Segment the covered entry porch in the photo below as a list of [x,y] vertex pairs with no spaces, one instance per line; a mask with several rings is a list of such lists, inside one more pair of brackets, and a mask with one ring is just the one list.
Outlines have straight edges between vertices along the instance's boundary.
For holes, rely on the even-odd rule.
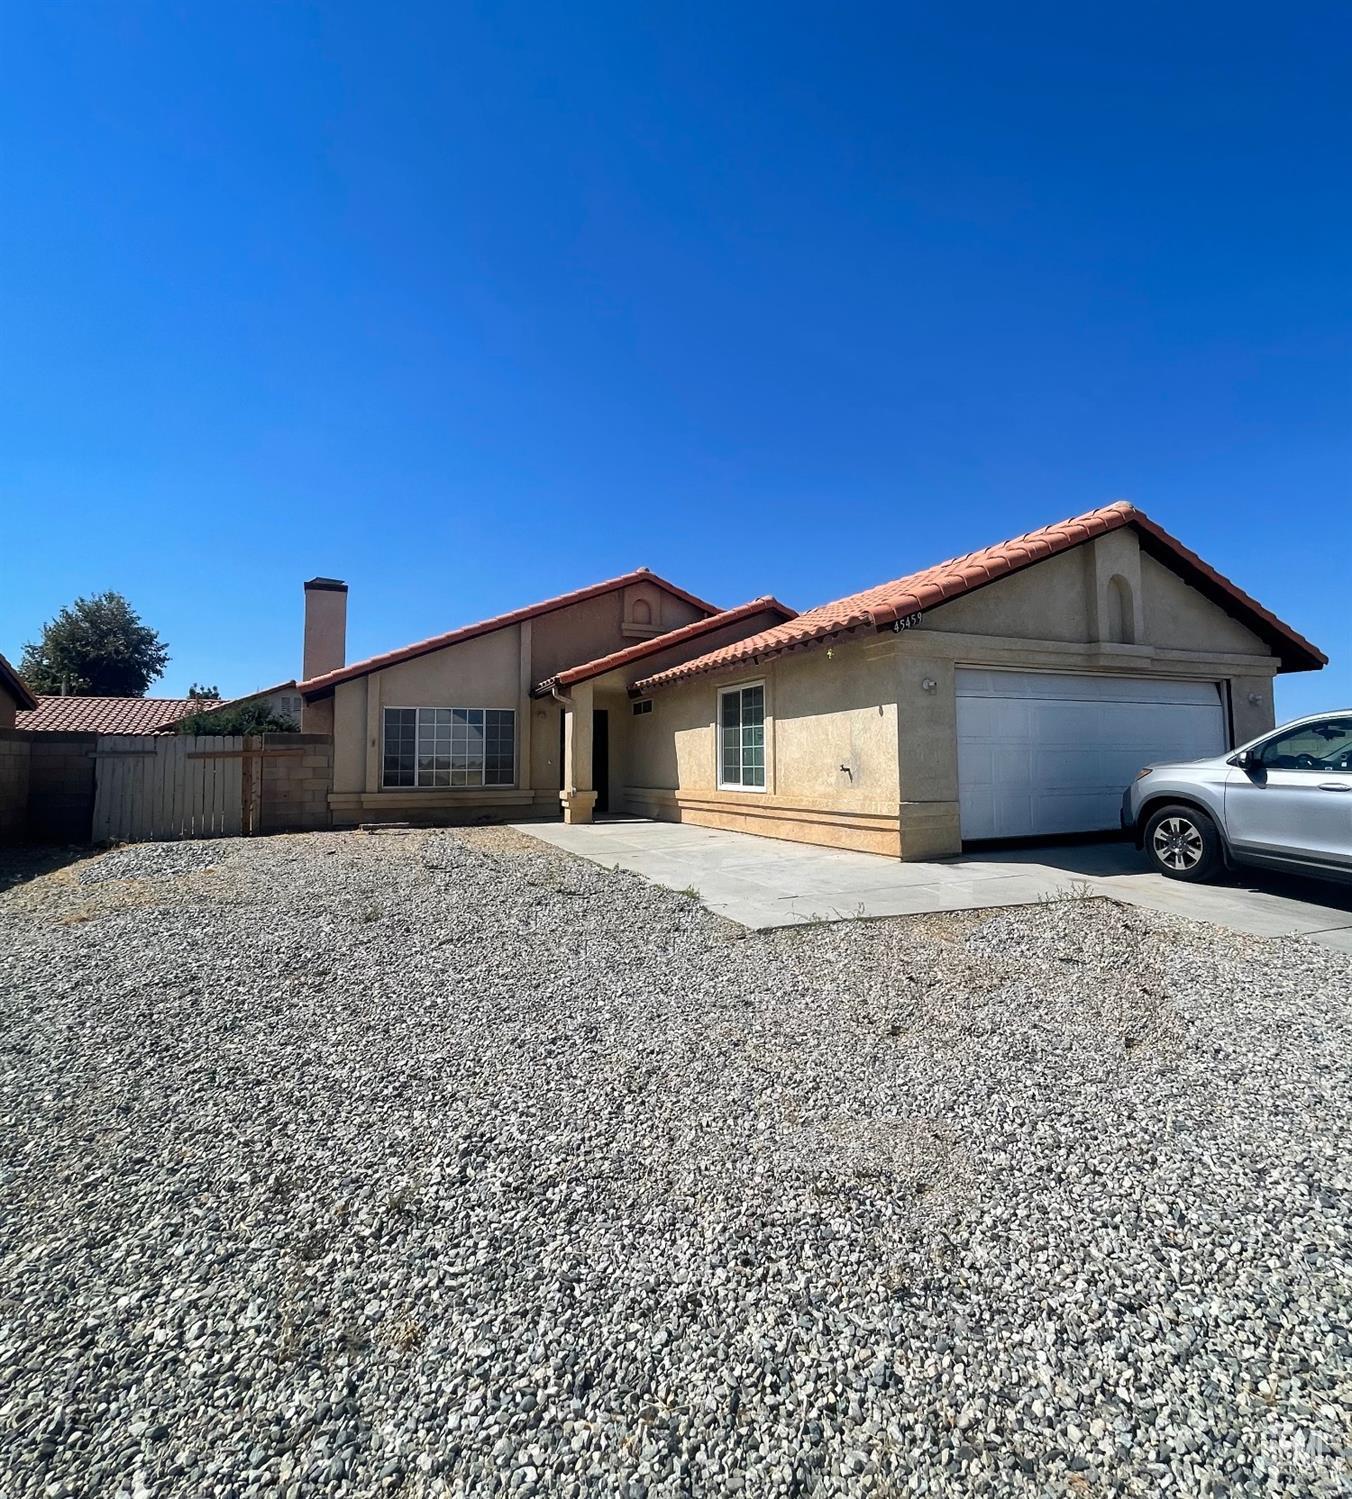
[[794,617],[792,611],[768,595],[666,632],[652,631],[634,644],[595,660],[566,668],[536,683],[530,695],[537,700],[552,699],[560,711],[559,792],[564,824],[586,824],[598,814],[649,811],[655,799],[673,802],[680,780],[677,761],[686,753],[679,744],[694,726],[701,733],[713,731],[712,718],[694,725],[674,721],[659,729],[660,714],[652,697],[640,691],[643,679],[706,651],[743,641]]
[[624,811],[625,772],[629,736],[628,727],[634,709],[623,684],[607,684],[589,681],[578,683],[565,693],[557,689],[553,695],[559,701],[562,780],[560,797],[565,824],[589,824],[599,815]]

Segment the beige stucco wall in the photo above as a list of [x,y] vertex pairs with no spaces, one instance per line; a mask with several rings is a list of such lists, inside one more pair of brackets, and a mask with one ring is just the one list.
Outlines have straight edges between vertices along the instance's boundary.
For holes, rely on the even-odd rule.
[[[931,610],[926,616],[925,627],[953,632],[1042,641],[1149,645],[1193,652],[1269,655],[1268,647],[1259,637],[1188,584],[1179,575],[1140,548],[1135,531],[1121,529]],[[1131,623],[1125,635],[1114,627],[1115,612],[1109,601],[1109,587],[1118,578],[1128,591]]]
[[[895,694],[888,669],[880,666],[869,641],[851,641],[825,649],[780,657],[751,670],[695,680],[653,693],[653,713],[628,719],[623,810],[654,816],[895,855],[899,853]],[[719,788],[717,752],[717,702],[719,689],[755,682],[766,684],[766,788],[762,791]]]
[[[533,628],[529,622],[498,630],[339,684],[334,692],[334,787],[336,812],[360,812],[362,822],[388,807],[399,811],[398,820],[415,820],[410,812],[506,806],[519,814],[530,798],[505,799],[506,788],[421,788],[392,792],[382,789],[382,716],[386,707],[468,707],[516,711],[518,770],[516,791],[529,792],[533,784],[530,772],[522,775],[522,766],[531,766],[532,739],[529,692],[529,659],[522,660]],[[379,798],[380,806],[353,806],[348,798]]]
[[1180,649],[1267,656],[1268,646],[1245,625],[1227,614],[1153,557],[1141,553],[1142,610],[1144,623],[1143,639],[1145,643]]
[[366,681],[378,683],[381,706],[469,706],[489,708],[510,708],[515,706],[519,685],[519,626],[512,626],[370,674]]
[[[1121,530],[927,612],[918,629],[880,633],[784,656],[753,671],[702,678],[654,693],[655,712],[631,724],[627,803],[634,811],[930,859],[960,852],[955,674],[963,666],[1174,677],[1221,682],[1229,699],[1235,744],[1273,726],[1272,679],[1279,665],[1259,638],[1139,548],[1135,531]],[[719,792],[714,769],[717,688],[757,677],[767,685],[767,791],[759,817],[743,810],[755,793]],[[892,818],[891,850],[879,822],[833,827],[823,808],[848,825],[852,809]]]
[[943,629],[983,635],[1018,635],[1024,638],[1060,641],[1085,641],[1088,637],[1089,596],[1083,548],[1050,558],[1034,567],[947,603],[926,615],[926,623],[943,616]]
[[[338,793],[359,793],[365,791],[367,750],[366,717],[368,677],[338,684],[332,699],[334,754],[334,790]],[[307,726],[310,721],[310,708],[307,704]]]
[[530,709],[532,723],[531,742],[531,786],[539,790],[559,790],[562,786],[562,770],[560,728],[562,709],[553,698],[532,701]]
[[344,585],[323,586],[312,580],[304,586],[304,616],[301,679],[308,679],[335,670],[345,662],[347,606],[348,593]]
[[[419,656],[338,685],[330,699],[334,745],[334,811],[337,822],[388,819],[449,821],[558,812],[563,775],[559,751],[561,706],[553,699],[534,700],[529,694],[536,683],[562,669],[617,651],[649,637],[653,629],[668,630],[702,617],[701,611],[647,579],[634,585]],[[517,727],[517,778],[513,788],[382,788],[381,739],[384,707],[513,708]],[[307,705],[306,727],[322,722],[322,703]],[[612,746],[611,766],[619,764],[619,751]]]
[[532,677],[536,683],[566,669],[638,643],[653,628],[633,622],[633,606],[641,599],[647,602],[661,632],[671,630],[704,617],[701,610],[647,582],[629,589],[610,592],[540,617],[533,622]]

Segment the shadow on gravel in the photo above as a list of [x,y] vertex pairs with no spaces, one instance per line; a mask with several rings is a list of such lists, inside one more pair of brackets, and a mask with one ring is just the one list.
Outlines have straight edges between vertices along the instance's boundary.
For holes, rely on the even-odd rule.
[[0,894],[14,887],[93,857],[100,851],[90,846],[44,846],[17,846],[0,848]]

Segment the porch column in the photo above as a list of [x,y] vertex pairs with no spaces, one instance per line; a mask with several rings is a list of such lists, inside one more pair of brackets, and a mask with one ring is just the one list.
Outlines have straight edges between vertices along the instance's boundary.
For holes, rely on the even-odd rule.
[[563,788],[560,794],[565,822],[570,824],[591,822],[597,794],[592,785],[593,753],[593,686],[590,682],[576,685],[570,694],[573,706],[564,710],[564,747]]

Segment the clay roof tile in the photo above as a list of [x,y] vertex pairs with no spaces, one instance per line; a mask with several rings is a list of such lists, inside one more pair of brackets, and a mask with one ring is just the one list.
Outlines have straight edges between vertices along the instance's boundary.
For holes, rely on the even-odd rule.
[[958,557],[804,612],[792,620],[634,683],[635,690],[646,691],[705,673],[731,669],[819,643],[847,631],[865,627],[881,629],[907,615],[929,609],[1127,524],[1138,530],[1142,546],[1182,574],[1196,588],[1267,640],[1288,671],[1317,669],[1328,661],[1323,653],[1126,500],[1119,501],[985,549]]

